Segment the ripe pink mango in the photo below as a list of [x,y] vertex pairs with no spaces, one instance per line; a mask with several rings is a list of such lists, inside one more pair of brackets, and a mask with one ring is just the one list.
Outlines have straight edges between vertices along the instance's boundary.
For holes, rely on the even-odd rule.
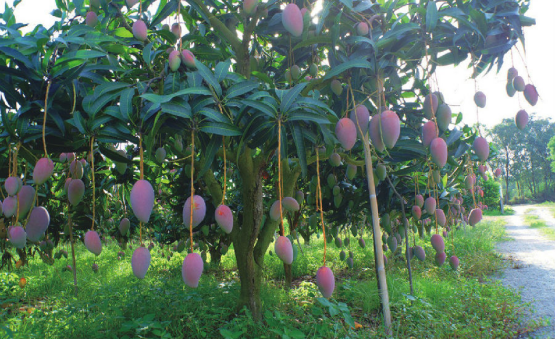
[[531,84],[527,84],[524,89],[524,95],[526,99],[529,103],[530,105],[535,106],[537,103],[539,95],[535,86]]
[[[198,195],[194,195],[193,200],[193,205],[192,207],[193,211],[192,226],[195,227],[199,225],[203,220],[205,216],[206,212],[206,207],[204,199]],[[189,227],[191,218],[190,219],[191,213],[191,196],[186,201],[184,205],[183,212],[183,218],[185,226]]]
[[435,216],[437,221],[440,226],[444,227],[446,224],[446,218],[445,214],[443,210],[438,208],[437,210],[436,208],[436,214]]
[[436,113],[438,108],[439,103],[438,98],[435,94],[432,93],[426,96],[423,104],[423,108],[425,117],[429,120],[432,120]]
[[361,22],[356,25],[357,33],[357,34],[363,36],[368,35],[369,31],[369,27],[367,23],[365,22]]
[[316,276],[316,283],[320,291],[325,298],[330,298],[333,293],[335,286],[335,280],[334,275],[331,269],[327,266],[323,266],[318,269]]
[[428,197],[425,201],[424,205],[425,207],[426,212],[431,215],[432,214],[433,214],[436,209],[436,202],[435,198],[431,197]]
[[282,207],[286,209],[288,211],[295,212],[299,210],[301,208],[300,207],[296,199],[292,197],[284,197],[282,201]]
[[17,205],[18,201],[16,196],[9,196],[4,199],[2,206],[3,206],[3,211],[4,215],[8,218],[12,217],[16,213],[17,209]]
[[181,59],[183,63],[184,64],[188,67],[191,68],[195,68],[196,66],[196,60],[194,54],[189,50],[183,50],[181,54]]
[[279,204],[279,200],[276,200],[272,205],[270,209],[270,216],[272,220],[276,221],[280,220],[280,213]]
[[26,240],[27,236],[25,230],[20,226],[14,226],[16,227],[11,226],[8,230],[8,237],[13,246],[19,249],[23,249],[26,245]]
[[438,130],[434,121],[428,121],[423,125],[422,132],[422,142],[425,147],[428,147],[434,139],[438,137]]
[[168,61],[169,65],[169,68],[174,72],[178,70],[181,64],[180,52],[176,50],[173,50],[169,55]]
[[[416,205],[420,208],[422,208],[424,204],[424,199],[422,195],[421,194],[417,194],[415,197],[415,205]],[[435,206],[435,203],[434,204]]]
[[154,205],[154,191],[152,186],[148,181],[143,179],[144,180],[138,180],[134,185],[131,191],[130,196],[131,205],[134,213],[138,220],[146,223],[149,219]]
[[438,266],[442,266],[445,262],[447,256],[446,256],[445,252],[439,252],[441,253],[436,253],[435,257],[435,261]]
[[22,186],[22,183],[20,178],[13,176],[7,178],[4,184],[4,187],[7,192],[9,196],[15,196],[20,190]]
[[66,153],[67,160],[70,164],[76,157],[75,153],[71,152],[72,153]]
[[41,185],[48,180],[51,176],[54,168],[54,164],[51,159],[47,158],[41,158],[37,162],[33,171],[33,179],[36,185]]
[[67,154],[65,153],[61,153],[59,157],[59,162],[64,163],[67,161]]
[[442,236],[438,234],[434,234],[431,238],[431,244],[435,251],[438,252],[443,252],[445,248],[445,246],[444,241]]
[[425,261],[426,255],[426,254],[424,250],[421,246],[416,246],[413,248],[413,252],[417,259],[418,259],[421,261]]
[[454,255],[450,257],[449,262],[450,265],[452,269],[456,271],[458,268],[459,264],[459,260],[457,256]]
[[443,168],[447,161],[448,155],[448,151],[446,143],[443,139],[438,137],[438,138],[433,139],[430,145],[430,149],[432,160],[439,168]]
[[293,250],[292,245],[289,239],[290,238],[288,238],[284,236],[280,236],[276,241],[274,250],[277,256],[286,264],[290,265],[293,261]]
[[480,161],[485,161],[488,159],[489,153],[489,144],[485,138],[481,137],[477,137],[474,141],[472,146],[474,150]]
[[481,221],[482,217],[482,210],[479,208],[474,208],[476,209],[472,209],[468,217],[468,222],[470,226],[474,226]]
[[479,91],[475,93],[474,99],[475,103],[478,107],[483,108],[486,106],[486,96],[483,92]]
[[216,210],[215,213],[215,219],[217,223],[222,229],[226,234],[230,234],[233,228],[233,215],[231,210],[228,206],[224,205],[219,205]]
[[20,218],[25,217],[30,210],[34,202],[35,190],[32,186],[28,185],[24,185],[26,186],[23,186],[18,194],[18,198],[19,202],[18,211]]
[[369,126],[369,134],[372,144],[376,150],[382,152],[385,150],[385,146],[383,141],[382,140],[380,129],[381,119],[381,115],[379,114],[375,114],[377,115],[372,116]]
[[133,273],[136,277],[140,279],[144,279],[149,267],[151,259],[151,255],[148,249],[144,247],[138,247],[133,253],[132,257],[131,262]]
[[395,145],[400,135],[400,120],[398,116],[395,112],[388,110],[381,113],[381,121],[382,139],[384,143],[387,148],[393,148]]
[[497,178],[501,176],[502,172],[500,168],[497,168],[494,173],[495,177]]
[[81,201],[84,195],[85,191],[85,186],[82,180],[80,179],[72,179],[69,184],[68,187],[68,198],[70,203],[74,206],[78,205]]
[[411,212],[413,217],[417,220],[420,220],[422,212],[420,207],[415,205],[412,208]]
[[[370,114],[368,109],[363,105],[358,105],[355,109],[350,112],[350,118],[355,125],[358,137],[362,137],[360,131],[362,129],[362,135],[367,134],[370,117]],[[356,123],[358,118],[358,124]]]
[[515,123],[518,129],[523,130],[526,126],[528,122],[529,118],[529,117],[528,113],[524,110],[519,110],[515,118]]
[[83,164],[81,161],[77,160],[73,160],[70,164],[70,171],[72,178],[77,179],[82,179],[84,173]]
[[127,218],[122,218],[119,225],[119,230],[121,235],[124,236],[126,235],[130,228],[130,220]]
[[147,40],[147,27],[144,21],[143,21],[139,19],[133,23],[132,29],[133,35],[137,40],[143,41]]
[[259,0],[244,0],[243,3],[243,11],[244,11],[246,15],[251,16],[255,14],[257,9],[258,1]]
[[90,12],[87,12],[85,21],[86,25],[87,25],[94,28],[97,24],[98,22],[98,18],[96,13],[92,11],[88,11]]
[[182,269],[182,277],[186,285],[193,288],[197,288],[201,276],[203,271],[203,261],[201,256],[197,253],[189,253],[186,257],[183,262]]
[[447,104],[439,104],[438,109],[436,114],[436,118],[437,124],[440,130],[444,131],[448,129],[448,127],[452,120],[452,112],[450,108]]
[[303,16],[298,6],[293,3],[289,3],[284,9],[282,13],[282,23],[284,27],[289,33],[295,37],[299,37],[302,35],[304,22],[303,21]]
[[97,256],[101,254],[102,248],[102,244],[99,236],[97,232],[92,230],[89,230],[85,235],[84,239],[84,243],[87,249],[91,252]]
[[351,150],[354,145],[356,141],[357,136],[356,127],[352,120],[348,118],[343,118],[338,121],[335,130],[336,136],[342,146],[346,150]]
[[31,211],[26,227],[27,237],[30,241],[35,242],[39,241],[42,237],[46,231],[49,225],[50,221],[49,213],[45,208],[41,206],[42,207],[36,207]]

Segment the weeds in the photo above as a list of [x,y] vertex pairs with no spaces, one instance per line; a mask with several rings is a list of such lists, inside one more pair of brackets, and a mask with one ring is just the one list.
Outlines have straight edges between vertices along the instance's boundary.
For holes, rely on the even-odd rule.
[[[266,285],[262,294],[264,309],[262,322],[255,321],[249,311],[236,309],[239,287],[233,248],[222,258],[221,266],[203,273],[198,289],[184,287],[180,269],[185,253],[176,253],[168,260],[166,251],[154,248],[151,266],[144,281],[134,278],[130,265],[131,249],[126,249],[123,260],[117,259],[120,248],[114,243],[105,244],[102,255],[96,258],[81,245],[77,246],[79,295],[74,298],[71,273],[61,269],[70,262],[62,259],[51,266],[45,265],[37,258],[31,258],[30,265],[11,273],[2,272],[0,276],[0,338],[7,338],[265,338],[359,338],[382,337],[383,329],[371,245],[362,250],[353,237],[349,248],[328,247],[328,264],[336,274],[336,290],[330,300],[321,298],[314,281],[315,272],[321,264],[323,241],[314,237],[309,244],[302,244],[304,254],[299,253],[293,267],[294,289],[283,289],[283,266],[277,256],[268,254],[265,259]],[[456,338],[482,337],[511,338],[524,328],[519,325],[520,306],[519,297],[487,277],[503,265],[503,261],[494,251],[495,243],[505,238],[502,222],[484,222],[473,228],[467,227],[451,232],[446,240],[446,251],[449,256],[456,254],[462,262],[458,271],[454,271],[446,264],[439,268],[433,264],[433,252],[428,236],[410,240],[426,249],[427,261],[412,260],[415,294],[409,295],[408,275],[403,254],[388,252],[388,280],[395,337]],[[349,269],[339,257],[340,250],[353,251],[355,268]],[[20,289],[16,283],[22,275],[28,279],[27,287]],[[91,266],[95,259],[100,268],[97,273],[92,272]],[[371,237],[365,236],[366,244],[371,244]],[[33,308],[31,313],[19,310]]]

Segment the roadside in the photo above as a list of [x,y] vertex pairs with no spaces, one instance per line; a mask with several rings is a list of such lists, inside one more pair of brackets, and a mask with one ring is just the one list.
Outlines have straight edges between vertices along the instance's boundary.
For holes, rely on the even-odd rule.
[[545,219],[547,225],[553,225],[553,216],[548,209],[538,205],[521,205],[512,207],[515,211],[514,215],[505,217],[507,236],[515,240],[498,243],[497,250],[513,263],[503,270],[502,284],[520,292],[524,302],[531,302],[534,313],[527,315],[528,320],[538,321],[547,320],[546,326],[533,333],[529,333],[522,338],[555,338],[555,241],[547,239],[538,229],[532,228],[524,221],[526,215],[533,214]]

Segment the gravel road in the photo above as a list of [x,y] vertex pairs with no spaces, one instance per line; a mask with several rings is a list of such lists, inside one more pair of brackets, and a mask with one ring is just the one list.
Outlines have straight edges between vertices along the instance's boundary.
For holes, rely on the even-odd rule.
[[502,284],[520,291],[523,302],[532,302],[533,313],[528,315],[529,319],[548,319],[551,324],[521,338],[555,338],[555,241],[548,240],[537,229],[533,229],[524,223],[525,212],[531,209],[533,213],[545,220],[548,225],[555,227],[555,220],[548,209],[537,205],[512,206],[515,211],[515,215],[505,217],[507,235],[515,240],[499,243],[497,248],[500,253],[514,262],[503,271]]

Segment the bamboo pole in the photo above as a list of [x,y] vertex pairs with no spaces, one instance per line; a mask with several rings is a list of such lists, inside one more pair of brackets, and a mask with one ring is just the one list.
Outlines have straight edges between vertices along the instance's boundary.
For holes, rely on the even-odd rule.
[[363,142],[365,158],[366,170],[368,184],[369,190],[370,206],[372,214],[372,219],[374,238],[374,245],[377,265],[376,269],[380,288],[379,292],[382,304],[382,310],[384,318],[385,333],[388,337],[392,335],[391,316],[389,302],[388,290],[383,256],[383,252],[381,236],[379,236],[381,232],[379,224],[379,220],[377,200],[374,181],[374,176],[372,164],[372,160],[368,134],[363,136]]

